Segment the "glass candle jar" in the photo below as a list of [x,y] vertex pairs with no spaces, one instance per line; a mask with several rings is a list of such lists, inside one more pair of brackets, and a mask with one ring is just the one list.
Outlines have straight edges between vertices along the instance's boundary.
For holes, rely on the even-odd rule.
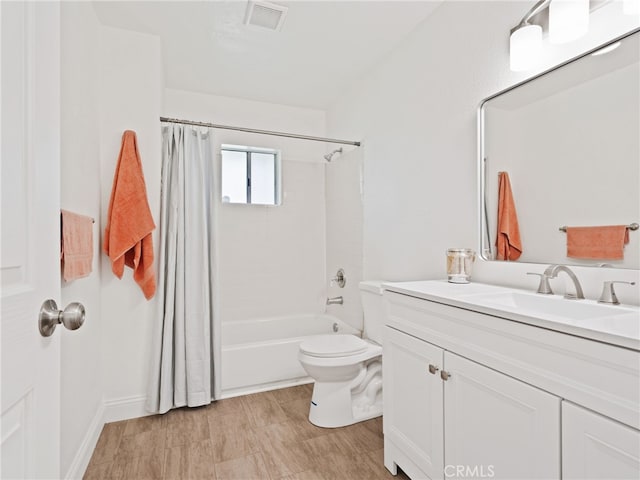
[[452,283],[469,283],[470,281],[473,262],[475,261],[476,255],[474,250],[465,248],[451,248],[447,250],[447,271],[448,281]]

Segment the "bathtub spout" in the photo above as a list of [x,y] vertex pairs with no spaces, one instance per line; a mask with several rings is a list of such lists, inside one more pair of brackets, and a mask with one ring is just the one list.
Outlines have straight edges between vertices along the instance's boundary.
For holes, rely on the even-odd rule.
[[339,297],[333,297],[327,298],[326,304],[328,305],[337,304],[342,305],[344,301],[342,296],[337,296]]

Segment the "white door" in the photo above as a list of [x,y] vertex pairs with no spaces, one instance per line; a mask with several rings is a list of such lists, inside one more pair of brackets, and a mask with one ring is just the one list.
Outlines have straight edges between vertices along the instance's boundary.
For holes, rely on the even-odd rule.
[[60,301],[59,232],[60,72],[59,4],[52,2],[0,2],[1,41],[0,140],[1,163],[0,178],[1,197],[0,248],[1,353],[1,478],[59,478],[60,331],[48,338],[40,336],[37,319],[40,307],[46,298]]
[[445,410],[445,477],[452,478],[539,479],[551,480],[560,478],[560,398],[449,352],[445,352],[445,369],[451,376],[444,382]]
[[[435,346],[389,327],[385,327],[383,347],[383,381],[385,460],[385,465],[393,474],[397,463],[411,478],[422,478],[426,475],[433,480],[443,478],[443,383],[440,377],[443,359],[443,350]],[[422,472],[413,472],[411,463],[403,463],[405,458],[410,459]]]
[[562,408],[563,437],[562,435],[563,479],[576,480],[597,480],[630,479],[637,480],[640,476],[640,431],[634,429],[603,416],[564,401]]

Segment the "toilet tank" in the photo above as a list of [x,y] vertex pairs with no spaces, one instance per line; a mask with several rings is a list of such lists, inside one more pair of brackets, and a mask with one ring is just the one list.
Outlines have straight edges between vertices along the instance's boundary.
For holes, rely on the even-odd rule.
[[362,281],[359,284],[364,317],[364,338],[370,339],[378,344],[382,344],[383,329],[385,322],[385,317],[386,313],[384,307],[382,293],[383,293],[382,286],[383,281]]

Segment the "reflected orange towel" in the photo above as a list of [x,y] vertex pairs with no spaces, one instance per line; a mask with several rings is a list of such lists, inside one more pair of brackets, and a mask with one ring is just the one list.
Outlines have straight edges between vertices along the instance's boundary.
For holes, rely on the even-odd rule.
[[567,227],[567,257],[586,259],[623,259],[624,255],[624,245],[629,243],[629,234],[627,225],[618,225],[616,226],[578,227]]
[[125,265],[132,267],[134,280],[138,283],[147,299],[153,298],[156,288],[152,234],[155,226],[148,203],[146,189],[135,131],[124,131],[112,189],[107,222],[104,235],[104,250],[111,260],[113,272],[118,278],[122,278]]
[[62,232],[61,245],[63,278],[66,282],[88,276],[92,272],[93,249],[93,218],[73,213],[65,210],[61,210],[61,222]]
[[498,260],[517,260],[521,255],[522,251],[522,247],[517,216],[515,205],[513,198],[509,177],[506,172],[499,172],[499,179],[498,204],[498,215],[497,236],[496,243]]

